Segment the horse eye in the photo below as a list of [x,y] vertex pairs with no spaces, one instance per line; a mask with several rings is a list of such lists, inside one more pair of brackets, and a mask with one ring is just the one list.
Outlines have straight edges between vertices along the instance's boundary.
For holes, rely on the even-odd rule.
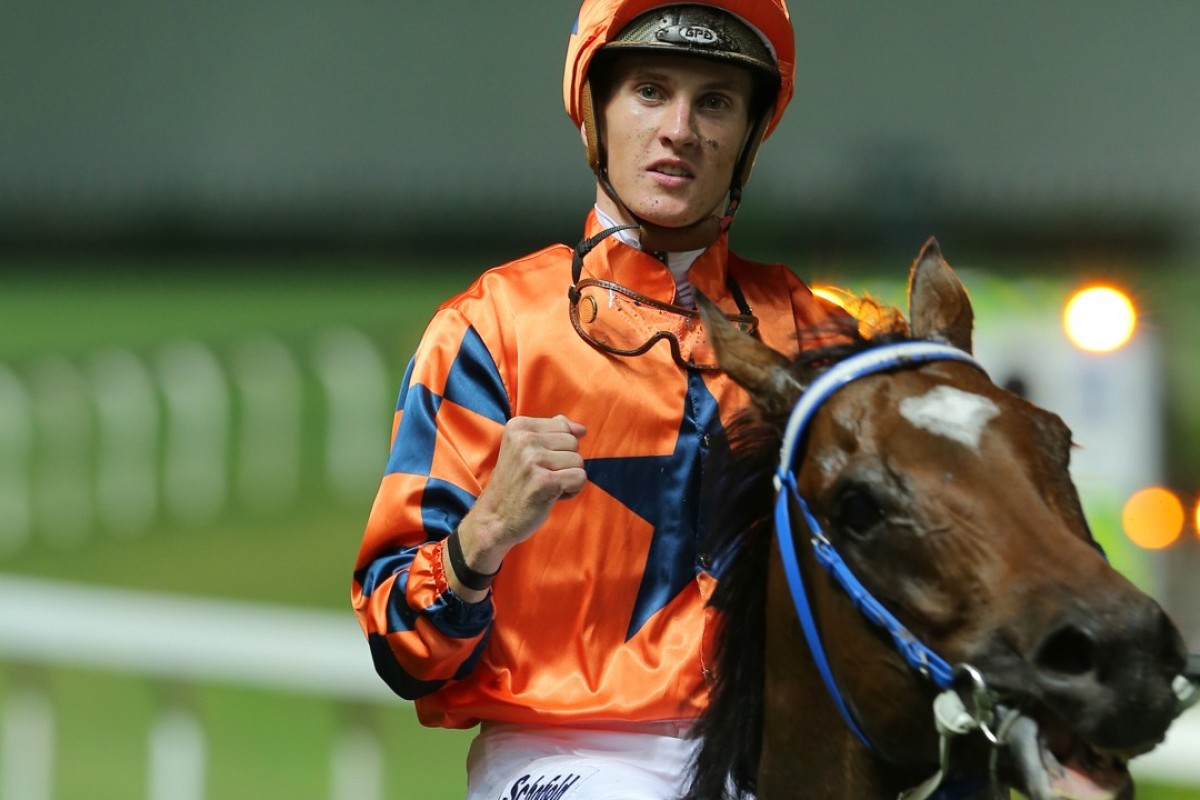
[[883,521],[884,515],[880,506],[868,492],[859,488],[851,488],[841,494],[838,500],[835,513],[835,521],[839,528],[852,535],[864,537]]

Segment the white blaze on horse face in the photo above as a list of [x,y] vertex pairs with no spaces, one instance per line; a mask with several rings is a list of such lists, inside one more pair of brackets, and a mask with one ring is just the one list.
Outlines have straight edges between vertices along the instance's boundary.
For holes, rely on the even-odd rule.
[[910,397],[901,402],[899,408],[901,415],[914,426],[961,443],[978,452],[981,436],[988,423],[1000,413],[1000,409],[990,399],[948,386],[939,386],[919,397]]

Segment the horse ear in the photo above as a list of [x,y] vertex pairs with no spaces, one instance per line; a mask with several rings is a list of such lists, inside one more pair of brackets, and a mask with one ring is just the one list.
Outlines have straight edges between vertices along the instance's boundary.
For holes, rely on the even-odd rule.
[[914,337],[944,342],[970,353],[972,348],[973,310],[966,290],[945,259],[935,238],[930,237],[923,246],[911,269],[908,286],[909,316]]
[[739,385],[747,390],[753,403],[763,412],[770,413],[790,409],[803,388],[789,370],[790,362],[786,357],[759,340],[741,330],[730,322],[713,302],[696,289],[698,306],[721,368]]

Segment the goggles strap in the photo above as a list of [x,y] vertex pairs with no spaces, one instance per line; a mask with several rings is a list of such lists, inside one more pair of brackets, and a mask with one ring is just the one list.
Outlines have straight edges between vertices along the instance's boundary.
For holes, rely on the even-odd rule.
[[754,316],[751,308],[739,286],[732,274],[732,270],[728,270],[726,282],[732,297],[738,307],[740,314],[747,316]]
[[591,237],[584,238],[575,246],[572,259],[572,285],[568,294],[572,299],[576,299],[575,295],[576,291],[575,286],[579,281],[581,276],[584,257],[606,238],[623,230],[637,229],[638,225],[616,225],[599,232]]

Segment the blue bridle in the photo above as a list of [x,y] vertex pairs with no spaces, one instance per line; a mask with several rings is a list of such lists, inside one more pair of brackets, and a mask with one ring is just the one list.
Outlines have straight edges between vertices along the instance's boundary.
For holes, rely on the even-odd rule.
[[858,580],[840,556],[798,490],[793,466],[799,443],[817,411],[833,394],[846,385],[864,376],[933,361],[959,361],[984,370],[970,354],[952,346],[926,341],[907,341],[877,347],[854,355],[838,363],[819,376],[801,396],[791,413],[782,441],[779,467],[775,479],[776,486],[775,525],[784,570],[793,601],[814,661],[828,691],[849,728],[863,744],[870,748],[870,742],[849,710],[834,677],[819,634],[801,575],[796,545],[791,532],[789,498],[795,501],[808,527],[817,562],[833,577],[867,619],[890,635],[897,649],[909,665],[944,690],[952,687],[955,671],[951,665],[912,635]]

